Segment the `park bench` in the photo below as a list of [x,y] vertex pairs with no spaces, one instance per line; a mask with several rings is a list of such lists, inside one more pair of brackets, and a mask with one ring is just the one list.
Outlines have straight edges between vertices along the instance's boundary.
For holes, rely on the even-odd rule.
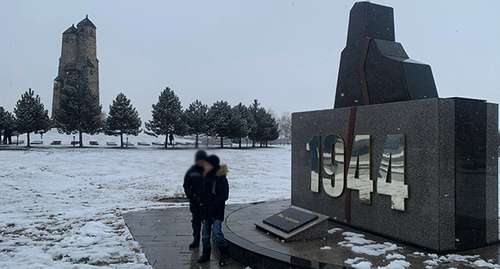
[[43,144],[43,141],[39,140],[34,140],[36,141],[32,141],[31,144],[34,145],[38,145]]
[[164,143],[152,142],[152,145],[160,146],[164,146],[165,144]]
[[98,141],[89,141],[89,144],[93,146],[98,146],[99,145]]
[[106,145],[109,146],[116,146],[118,145],[114,142],[106,142]]
[[145,142],[138,142],[138,144],[137,142],[138,146],[150,146],[150,144]]
[[71,141],[71,145],[75,146],[73,145],[79,145],[80,143],[80,141]]
[[129,142],[125,142],[123,143],[125,147],[133,147],[134,145],[134,144]]
[[62,141],[53,141],[52,140],[51,145],[61,145]]

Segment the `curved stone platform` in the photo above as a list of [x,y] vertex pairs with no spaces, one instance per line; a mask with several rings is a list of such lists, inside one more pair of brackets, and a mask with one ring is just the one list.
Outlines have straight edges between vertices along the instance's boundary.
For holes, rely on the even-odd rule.
[[347,227],[333,222],[329,222],[329,232],[327,238],[290,242],[285,242],[256,228],[255,223],[289,207],[291,201],[285,200],[243,205],[229,210],[224,226],[224,232],[229,243],[232,258],[245,265],[249,266],[253,269],[282,268],[403,268],[500,268],[498,264],[500,249],[498,245],[474,250],[440,256],[377,236]]

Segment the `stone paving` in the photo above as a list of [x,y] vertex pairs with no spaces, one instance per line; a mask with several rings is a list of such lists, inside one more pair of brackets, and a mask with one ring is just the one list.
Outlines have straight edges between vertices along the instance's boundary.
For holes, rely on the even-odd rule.
[[[123,215],[124,219],[134,238],[141,246],[149,262],[154,269],[167,269],[198,268],[202,269],[219,268],[218,262],[219,254],[217,248],[213,245],[212,252],[211,261],[204,264],[198,264],[196,261],[201,254],[202,248],[190,249],[187,247],[192,240],[191,219],[191,214],[188,207],[178,208],[156,209],[142,211],[128,212]],[[242,269],[246,267],[231,259],[229,264],[222,268],[233,269]]]
[[[437,255],[431,260],[431,253],[335,223],[329,222],[329,229],[337,229],[343,231],[330,234],[325,238],[302,241],[286,242],[255,228],[254,223],[280,211],[290,206],[290,200],[242,205],[227,205],[226,210],[226,218],[223,229],[227,239],[232,245],[233,257],[239,256],[239,260],[253,268],[351,268],[351,264],[345,263],[349,259],[362,259],[371,263],[374,268],[387,266],[391,261],[385,255],[392,253],[404,256],[404,260],[412,264],[406,269],[424,268],[433,260],[439,262],[431,268],[498,268],[497,262],[500,256],[500,245],[460,252],[455,255]],[[212,247],[211,262],[199,265],[196,261],[200,254],[202,248],[189,249],[188,245],[192,240],[190,219],[191,215],[188,207],[175,208],[157,209],[124,213],[124,219],[134,238],[142,247],[147,258],[154,269],[180,268],[218,268],[219,253],[216,247]],[[363,239],[369,240],[369,245],[378,246],[385,244],[393,244],[397,246],[397,250],[379,255],[366,254],[355,251],[349,247],[341,247],[339,243],[345,240],[341,232],[350,232],[363,235]],[[223,268],[234,269],[241,269],[248,268],[231,258],[229,265]],[[479,259],[493,263],[493,267],[489,266],[485,267],[477,266],[471,262]],[[444,257],[448,261],[438,261]],[[327,246],[332,249],[323,249]]]

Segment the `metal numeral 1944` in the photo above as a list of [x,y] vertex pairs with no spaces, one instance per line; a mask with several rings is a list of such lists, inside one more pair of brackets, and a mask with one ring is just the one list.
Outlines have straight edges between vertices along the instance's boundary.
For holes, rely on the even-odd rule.
[[[320,135],[315,135],[306,145],[306,150],[311,153],[310,191],[315,192],[319,192],[321,179],[324,191],[331,197],[338,197],[342,195],[344,188],[344,178],[346,178],[347,189],[358,190],[359,194],[359,199],[361,203],[371,204],[371,193],[374,192],[374,183],[371,177],[371,139],[370,135],[356,135],[353,142],[351,158],[349,164],[348,171],[344,171],[345,153],[345,143],[343,138],[337,134],[328,134],[322,142]],[[391,209],[405,211],[405,199],[409,198],[409,186],[405,184],[405,136],[400,134],[389,134],[386,139],[385,146],[378,174],[376,187],[378,194],[391,196]]]

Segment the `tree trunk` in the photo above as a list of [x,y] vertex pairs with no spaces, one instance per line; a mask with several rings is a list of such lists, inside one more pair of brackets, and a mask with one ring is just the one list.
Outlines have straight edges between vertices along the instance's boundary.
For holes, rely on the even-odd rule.
[[223,137],[221,135],[221,148],[223,148]]
[[239,138],[239,148],[243,147],[242,146],[242,140],[243,139]]
[[79,143],[80,141],[79,145],[80,143],[79,147],[83,147],[83,134],[81,130],[80,129],[79,136]]
[[195,148],[198,148],[198,141],[199,135],[200,134],[196,133],[196,139],[195,144]]
[[30,134],[28,131],[27,136],[27,147],[30,147]]
[[268,141],[266,139],[265,146],[268,147]]
[[124,146],[123,139],[123,133],[120,133],[121,144],[121,148],[125,147]]
[[164,148],[167,148],[168,144],[168,140],[169,134],[167,133],[166,135]]
[[252,140],[252,147],[255,147],[255,140]]

